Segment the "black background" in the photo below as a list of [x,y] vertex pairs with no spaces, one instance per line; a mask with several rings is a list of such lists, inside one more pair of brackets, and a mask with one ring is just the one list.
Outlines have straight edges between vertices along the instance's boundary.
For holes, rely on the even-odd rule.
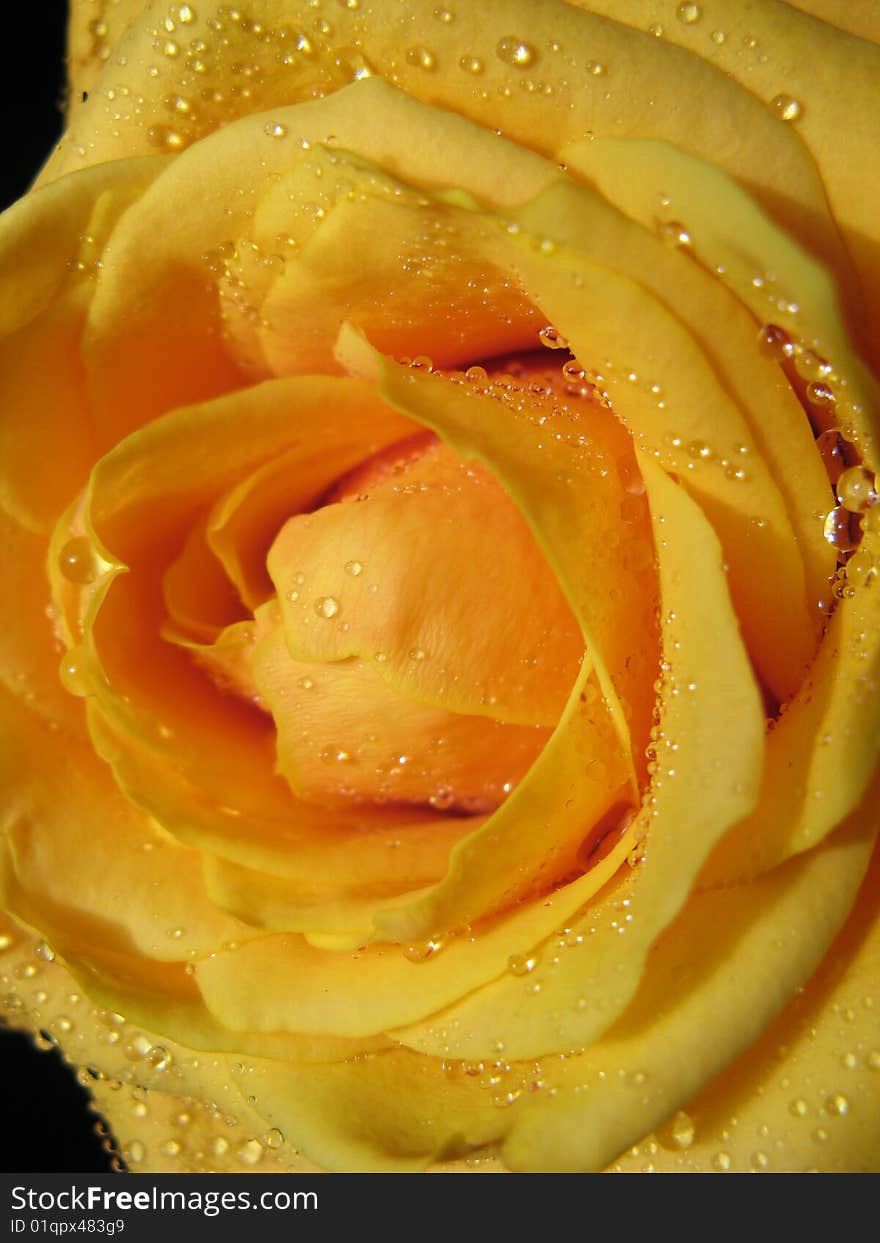
[[[9,1173],[24,1171],[90,1172],[110,1169],[109,1160],[94,1132],[95,1116],[86,1110],[86,1094],[57,1053],[38,1051],[26,1035],[0,1031],[0,1076],[3,1125],[0,1129],[0,1169]],[[3,119],[3,140],[0,149],[0,208],[6,207],[24,194],[60,134],[65,83],[64,52],[67,5],[61,0],[41,0],[18,5],[4,4],[4,38],[0,46],[0,115]]]

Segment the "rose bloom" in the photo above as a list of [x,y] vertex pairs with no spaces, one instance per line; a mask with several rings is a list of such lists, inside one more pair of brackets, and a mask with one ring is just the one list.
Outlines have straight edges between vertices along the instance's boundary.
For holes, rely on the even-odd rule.
[[63,1049],[132,1170],[880,1171],[880,863],[871,861],[878,815],[880,516],[876,487],[880,280],[877,8],[841,0],[594,0],[344,0],[73,2],[67,130],[34,188],[1,221],[4,819],[0,873],[5,1017]]

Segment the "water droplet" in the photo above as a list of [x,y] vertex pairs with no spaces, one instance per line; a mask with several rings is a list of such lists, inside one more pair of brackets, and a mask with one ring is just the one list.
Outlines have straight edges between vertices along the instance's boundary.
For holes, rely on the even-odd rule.
[[284,1139],[283,1133],[278,1128],[270,1128],[262,1137],[261,1141],[264,1147],[273,1150],[277,1150],[283,1145]]
[[777,324],[767,323],[760,328],[758,335],[758,345],[763,353],[779,362],[792,358],[795,352],[795,348],[787,332]]
[[601,62],[591,60],[586,63],[586,71],[593,76],[603,76],[606,72],[606,66]]
[[316,614],[321,617],[327,619],[331,619],[339,615],[340,607],[339,603],[334,597],[328,596],[317,598],[314,606]]
[[408,63],[426,71],[432,71],[436,66],[436,61],[435,57],[431,51],[423,46],[419,45],[407,49],[406,54],[406,59]]
[[812,404],[825,408],[829,407],[834,405],[836,400],[834,390],[824,383],[817,381],[813,381],[806,386],[806,395],[808,399]]
[[569,343],[567,339],[563,336],[555,326],[551,325],[547,325],[539,330],[538,336],[541,344],[550,349],[568,349]]
[[182,1146],[178,1140],[174,1139],[170,1139],[163,1142],[160,1146],[159,1150],[162,1155],[173,1158],[179,1155],[182,1150]]
[[94,554],[89,540],[84,537],[75,537],[66,542],[59,555],[59,568],[63,576],[70,581],[79,584],[86,584],[94,581],[98,572],[98,561]]
[[849,1112],[850,1103],[847,1097],[840,1093],[835,1093],[826,1098],[825,1103],[825,1110],[830,1114],[837,1116],[844,1116]]
[[687,25],[696,23],[702,16],[702,9],[701,4],[690,1],[690,2],[679,3],[676,14],[679,21]]
[[256,1165],[261,1160],[264,1150],[258,1139],[251,1139],[240,1145],[235,1154],[239,1161],[246,1165],[251,1166]]
[[172,1058],[170,1053],[161,1045],[156,1045],[151,1047],[145,1057],[145,1061],[155,1070],[159,1072],[165,1071],[172,1064]]
[[688,229],[679,221],[668,221],[661,224],[659,231],[661,239],[668,244],[677,247],[686,248],[692,246],[692,239]]
[[358,577],[363,571],[363,564],[357,560],[350,560],[345,563],[344,568],[345,572],[352,577]]
[[176,15],[178,21],[183,24],[190,24],[195,20],[196,14],[195,9],[188,3],[178,5]]
[[439,938],[432,938],[422,942],[409,944],[404,947],[403,954],[406,959],[413,963],[420,963],[432,957],[442,949],[444,942]]
[[843,507],[853,513],[863,513],[878,501],[875,475],[863,465],[856,465],[843,471],[837,481],[837,497]]
[[866,1056],[865,1061],[866,1066],[872,1070],[880,1070],[880,1049],[875,1049],[870,1051]]
[[326,764],[346,763],[351,760],[350,752],[339,746],[327,746],[320,753],[320,759]]
[[695,1127],[692,1117],[682,1110],[678,1110],[658,1133],[658,1138],[665,1147],[683,1150],[690,1148],[695,1138]]
[[137,1140],[132,1140],[122,1151],[122,1156],[127,1163],[131,1163],[138,1164],[142,1162],[146,1154],[146,1150],[144,1144]]
[[807,1115],[808,1111],[807,1101],[802,1098],[796,1098],[789,1103],[789,1112],[796,1117],[803,1117]]
[[796,98],[784,93],[779,93],[771,101],[771,107],[779,119],[788,122],[797,121],[803,114],[803,106]]
[[82,697],[89,693],[90,686],[84,660],[84,655],[82,647],[75,647],[63,655],[59,665],[59,677],[65,689],[71,694],[78,697]]
[[527,67],[535,63],[537,56],[536,49],[529,43],[514,36],[506,36],[499,41],[496,47],[496,55],[504,63],[518,67]]
[[844,441],[837,428],[831,428],[821,433],[816,440],[816,446],[821,456],[832,485],[835,485],[846,468],[846,464],[844,456]]
[[14,943],[12,936],[8,934],[4,933],[0,935],[0,952],[4,951],[11,947]]
[[147,128],[145,135],[149,144],[155,147],[171,151],[179,150],[186,144],[183,135],[177,131],[161,125],[154,125]]
[[761,1151],[757,1151],[751,1154],[750,1161],[751,1168],[757,1171],[766,1169],[769,1165],[769,1158],[767,1154]]
[[712,1165],[715,1170],[719,1172],[726,1172],[730,1170],[732,1165],[732,1159],[729,1153],[721,1151],[714,1155],[712,1161]]
[[440,22],[444,24],[449,24],[455,19],[455,15],[454,11],[448,8],[435,8],[433,12],[433,17]]
[[726,40],[726,34],[722,29],[717,29],[711,32],[711,39],[718,47],[724,44]]
[[692,459],[708,460],[712,458],[713,454],[711,446],[702,441],[696,440],[689,443],[687,447],[688,454]]
[[217,1136],[211,1142],[209,1146],[212,1155],[219,1157],[225,1156],[229,1149],[229,1142],[224,1136]]
[[824,379],[831,373],[832,369],[830,364],[810,349],[803,349],[795,358],[795,370],[800,377],[805,380]]
[[475,365],[468,368],[464,374],[469,383],[476,385],[482,385],[488,383],[488,372],[481,366]]
[[825,539],[833,546],[841,552],[847,552],[852,550],[857,546],[858,538],[853,529],[852,516],[849,510],[840,505],[830,511],[825,520],[823,531]]
[[53,962],[56,956],[55,952],[45,940],[41,939],[35,944],[34,952],[37,957],[47,962]]
[[665,29],[659,23],[654,23],[648,27],[648,33],[656,38],[662,38]]
[[531,973],[538,964],[539,960],[537,954],[532,953],[527,955],[519,954],[511,955],[508,959],[508,969],[513,976],[524,976]]
[[415,661],[423,661],[426,657],[425,650],[419,647],[414,647],[409,650],[408,654],[409,658]]
[[483,73],[485,66],[483,61],[480,57],[470,54],[465,54],[459,57],[458,63],[460,68],[469,73],[474,75],[478,75]]
[[277,138],[282,138],[286,136],[288,132],[288,128],[284,123],[269,121],[263,127],[265,134],[270,137]]

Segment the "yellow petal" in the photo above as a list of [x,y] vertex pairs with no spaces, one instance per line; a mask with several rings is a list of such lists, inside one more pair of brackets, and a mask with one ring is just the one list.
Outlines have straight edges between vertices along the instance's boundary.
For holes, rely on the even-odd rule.
[[324,805],[350,806],[358,802],[430,804],[441,811],[483,812],[495,808],[521,779],[544,745],[551,730],[532,725],[514,725],[417,702],[386,682],[372,663],[352,659],[323,664],[291,660],[280,628],[259,644],[252,660],[256,684],[276,723],[278,768],[299,797]]
[[6,414],[0,426],[1,486],[4,506],[29,528],[46,532],[85,481],[94,453],[94,433],[84,392],[84,376],[79,350],[85,319],[94,294],[102,248],[121,216],[140,197],[164,166],[164,161],[134,159],[89,171],[29,195],[4,214],[0,231],[0,270],[4,294],[0,310],[0,401]]
[[[386,363],[381,365],[381,391],[389,401],[440,433],[463,456],[477,456],[488,462],[524,511],[583,628],[600,684],[617,714],[614,725],[629,745],[628,721],[639,737],[646,732],[653,672],[651,655],[642,638],[652,630],[650,603],[654,588],[647,566],[622,570],[614,549],[619,537],[619,470],[630,457],[617,424],[591,407],[573,442],[566,442],[565,413],[543,425],[516,416],[512,409],[446,382]],[[526,778],[486,827],[453,851],[450,873],[438,891],[409,910],[389,912],[379,920],[379,928],[393,940],[428,935],[471,918],[529,890],[540,875],[542,884],[573,867],[586,831],[619,801],[625,769],[584,764],[588,756],[611,754],[605,738],[611,722],[601,705],[589,705],[583,673],[554,735]],[[631,516],[633,537],[644,540],[642,509]],[[589,573],[585,573],[581,549],[591,548]],[[579,477],[583,482],[577,493],[566,481]],[[548,828],[536,834],[536,822]]]
[[119,793],[107,768],[92,754],[90,748],[58,732],[4,694],[1,701],[4,720],[4,826],[15,894],[7,894],[13,914],[21,901],[28,905],[22,915],[48,931],[58,929],[73,946],[182,962],[190,951],[201,953],[248,932],[240,923],[213,907],[205,896],[198,853],[172,842]]
[[620,874],[555,937],[542,946],[522,942],[517,953],[536,960],[528,974],[512,972],[416,1028],[394,1034],[409,1046],[444,1056],[485,1057],[500,1043],[508,1057],[521,1058],[582,1047],[608,1027],[628,1004],[640,981],[652,943],[683,906],[697,873],[713,844],[755,804],[763,757],[763,713],[724,580],[718,541],[695,505],[650,459],[641,459],[658,549],[665,672],[659,696],[660,716],[652,747],[657,768],[642,808],[627,834],[642,857],[637,867]]
[[[662,302],[684,326],[721,383],[727,401],[736,406],[749,440],[738,442],[735,456],[725,459],[722,468],[737,484],[750,469],[749,457],[757,453],[766,464],[785,505],[804,565],[808,600],[829,604],[828,578],[834,571],[835,553],[826,540],[815,514],[827,511],[830,499],[828,478],[801,403],[779,369],[778,363],[760,348],[753,315],[713,272],[693,262],[690,246],[680,240],[687,235],[680,222],[665,221],[658,233],[639,227],[595,193],[561,181],[510,215],[531,234],[564,243],[590,260],[609,267],[640,284]],[[697,469],[700,450],[708,438],[706,432],[685,433],[684,427],[672,428],[671,421],[680,417],[661,378],[654,389],[646,376],[638,379],[655,397],[671,426],[663,432],[653,429],[670,466],[677,466],[686,480]],[[600,368],[595,344],[583,363],[603,371],[606,382],[614,386],[614,377]],[[614,387],[624,413],[632,406],[626,385]],[[669,441],[675,431],[682,442],[677,459],[669,453]],[[744,429],[731,420],[726,432],[734,440]],[[640,431],[647,431],[649,410],[643,410]],[[711,417],[721,422],[721,411],[704,417],[708,429]],[[817,611],[814,626],[822,619]],[[645,221],[654,229],[657,221]]]
[[[877,764],[877,739],[880,734],[880,703],[874,689],[880,668],[880,605],[872,574],[859,580],[852,568],[844,598],[839,603],[808,679],[767,739],[767,765],[757,808],[718,847],[701,875],[700,885],[712,886],[751,876],[792,855],[811,848],[844,819],[863,795]],[[859,555],[876,565],[878,558],[878,531],[866,530]]]
[[390,687],[418,703],[521,725],[555,726],[578,671],[585,647],[579,627],[524,518],[491,473],[434,442],[416,449],[408,442],[389,452],[396,463],[388,477],[357,482],[357,503],[335,503],[291,518],[281,529],[269,553],[268,566],[280,602],[286,643],[291,656],[299,662],[363,659]]
[[[675,315],[641,285],[616,271],[562,248],[549,255],[537,253],[529,239],[518,238],[515,264],[527,289],[569,343],[581,364],[600,372],[615,411],[630,428],[639,448],[655,457],[668,470],[676,472],[715,525],[729,561],[731,588],[750,653],[766,683],[784,700],[797,688],[816,646],[816,610],[807,599],[803,567],[785,504],[752,438],[741,411],[719,386],[713,369]],[[774,608],[767,610],[765,586],[754,572],[756,562],[773,568]],[[662,406],[650,386],[663,388]],[[749,464],[739,470],[734,464],[745,457]]]
[[[645,31],[660,23],[665,39],[712,63],[765,103],[781,124],[789,124],[812,155],[824,183],[830,208],[860,276],[867,318],[853,321],[855,338],[870,346],[876,359],[880,343],[880,259],[876,248],[880,210],[880,176],[874,156],[880,113],[876,82],[880,73],[880,49],[826,25],[835,18],[820,11],[821,23],[775,0],[759,0],[746,9],[736,0],[719,0],[700,22],[669,20],[669,7],[660,0],[589,0],[588,9]],[[720,125],[720,117],[713,111],[713,122]]]
[[[747,886],[693,898],[656,948],[641,988],[618,1025],[591,1049],[552,1068],[544,1063],[547,1083],[559,1089],[553,1099],[526,1100],[502,1152],[512,1169],[596,1170],[683,1105],[740,1051],[752,1043],[818,965],[850,909],[870,858],[876,827],[863,821],[849,826],[808,856],[793,860]],[[764,1118],[764,1103],[756,1097],[755,1109]]]
[[815,352],[831,366],[826,385],[834,392],[831,408],[814,401],[810,413],[820,427],[838,422],[865,458],[877,467],[876,429],[878,386],[854,350],[842,309],[838,269],[823,267],[719,168],[666,144],[640,140],[620,141],[607,139],[593,144],[579,144],[566,153],[578,171],[594,180],[607,198],[648,228],[655,218],[655,194],[662,192],[669,201],[668,208],[689,232],[694,258],[713,269],[762,324],[772,323],[781,327],[798,347]]

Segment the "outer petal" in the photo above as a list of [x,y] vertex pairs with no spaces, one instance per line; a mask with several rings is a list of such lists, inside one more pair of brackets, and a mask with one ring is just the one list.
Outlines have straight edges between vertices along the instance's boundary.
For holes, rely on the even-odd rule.
[[687,1113],[676,1116],[610,1167],[624,1172],[648,1166],[659,1171],[708,1172],[731,1171],[871,1173],[880,1171],[880,1022],[876,986],[880,964],[880,929],[876,920],[880,857],[877,853],[847,923],[810,980],[761,1037],[687,1105]]
[[[0,307],[0,403],[4,412],[0,428],[0,482],[4,507],[32,530],[48,531],[61,510],[83,485],[94,453],[94,434],[85,398],[80,346],[85,320],[94,292],[102,248],[123,214],[136,201],[165,166],[165,160],[130,159],[82,173],[61,184],[30,194],[4,214],[0,236],[0,264],[4,293]],[[47,354],[52,357],[52,367],[44,365]]]
[[745,8],[739,0],[718,0],[703,20],[691,23],[669,19],[669,6],[661,0],[592,0],[584,7],[645,31],[662,28],[662,38],[685,48],[716,66],[765,102],[786,123],[785,106],[794,115],[793,126],[811,154],[822,177],[830,208],[860,274],[867,320],[853,323],[855,336],[877,356],[880,345],[880,263],[877,240],[880,211],[880,176],[874,154],[880,140],[880,103],[875,85],[880,74],[880,48],[827,25],[835,17],[820,10],[821,22],[798,12],[779,0],[759,0]]

